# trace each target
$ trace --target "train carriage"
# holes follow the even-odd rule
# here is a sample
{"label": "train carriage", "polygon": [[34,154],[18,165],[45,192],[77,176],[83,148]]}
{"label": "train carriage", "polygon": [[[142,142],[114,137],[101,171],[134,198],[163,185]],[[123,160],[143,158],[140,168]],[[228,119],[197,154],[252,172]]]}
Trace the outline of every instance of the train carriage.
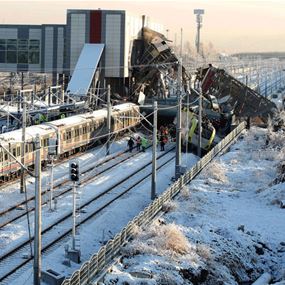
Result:
{"label": "train carriage", "polygon": [[[48,158],[48,147],[52,144],[50,140],[56,141],[57,151],[58,158],[61,158],[82,150],[87,146],[107,136],[107,109],[102,109],[93,112],[74,116],[50,122],[44,123],[40,125],[28,127],[26,129],[25,158],[25,166],[33,166],[34,162],[34,142],[37,134],[39,134],[41,141],[41,158],[44,163]],[[126,103],[112,107],[111,122],[111,132],[119,132],[133,126],[137,125],[140,121],[139,107],[131,103]],[[22,130],[20,129],[11,132],[5,133],[0,136],[0,144],[16,157],[20,162],[21,158],[21,148]],[[20,165],[2,148],[0,148],[0,176],[2,180],[6,180],[11,177],[20,174]]]}
{"label": "train carriage", "polygon": [[137,105],[129,103],[124,103],[126,104],[117,105],[113,107],[112,116],[112,131],[115,132],[125,129],[129,127],[133,127],[139,123],[140,119],[139,107]]}
{"label": "train carriage", "polygon": [[[20,170],[19,164],[3,149],[6,148],[18,161],[21,161],[21,154],[22,142],[21,144],[22,136],[22,130],[20,129],[11,132],[5,133],[0,136],[0,142],[3,148],[0,148],[0,169],[1,177],[6,177],[11,174],[19,174]],[[48,151],[48,142],[49,138],[54,137],[55,133],[53,129],[48,126],[44,125],[39,125],[26,128],[25,158],[24,158],[26,167],[34,165],[34,141],[36,134],[39,134],[41,141],[42,149],[41,154],[41,158],[43,161],[46,160]]]}

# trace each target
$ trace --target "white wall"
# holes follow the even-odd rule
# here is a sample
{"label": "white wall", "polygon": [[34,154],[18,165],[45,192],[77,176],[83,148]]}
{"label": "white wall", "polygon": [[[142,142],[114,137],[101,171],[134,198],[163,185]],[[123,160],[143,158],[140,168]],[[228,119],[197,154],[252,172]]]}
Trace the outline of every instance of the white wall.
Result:
{"label": "white wall", "polygon": [[133,40],[137,39],[140,35],[142,24],[142,19],[141,17],[127,14],[126,16],[126,20],[125,27],[126,27],[125,32],[125,41],[124,62],[124,67],[125,65],[124,72],[124,77],[128,77],[129,76],[128,67],[130,65],[131,53],[133,44]]}

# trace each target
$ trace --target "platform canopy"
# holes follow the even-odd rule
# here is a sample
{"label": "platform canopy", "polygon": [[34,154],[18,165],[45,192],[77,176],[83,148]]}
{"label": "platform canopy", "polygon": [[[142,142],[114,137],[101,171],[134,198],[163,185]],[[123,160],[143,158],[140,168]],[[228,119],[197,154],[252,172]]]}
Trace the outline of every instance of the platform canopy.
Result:
{"label": "platform canopy", "polygon": [[66,91],[69,91],[70,96],[87,96],[88,91],[91,85],[97,69],[104,48],[104,44],[84,44],[79,57]]}

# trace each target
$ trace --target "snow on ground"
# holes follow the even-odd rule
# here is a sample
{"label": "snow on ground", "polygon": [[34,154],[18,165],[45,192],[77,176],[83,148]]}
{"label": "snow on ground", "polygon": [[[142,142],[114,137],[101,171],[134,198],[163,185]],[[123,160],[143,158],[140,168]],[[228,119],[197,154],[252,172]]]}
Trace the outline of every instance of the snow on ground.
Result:
{"label": "snow on ground", "polygon": [[251,130],[243,134],[237,143],[232,146],[230,151],[217,158],[190,183],[173,202],[168,203],[164,208],[165,214],[159,217],[149,226],[145,229],[139,229],[136,238],[123,248],[120,260],[105,277],[103,283],[107,285],[151,285],[201,284],[218,285],[251,284],[264,272],[268,272],[273,275],[273,279],[277,281],[285,279],[285,209],[280,208],[280,201],[285,199],[285,183],[273,184],[277,174],[277,167],[285,158],[285,152],[284,133],[279,135],[284,140],[279,140],[279,147],[271,139],[266,146],[267,130],[253,127]]}
{"label": "snow on ground", "polygon": [[[20,182],[15,182],[5,187],[1,186],[0,197],[0,205],[1,211],[10,207],[16,203],[24,200],[24,195],[20,193]],[[96,164],[105,159],[106,150],[102,145],[92,149],[75,158],[79,160],[81,170],[82,170],[91,166],[91,164]],[[67,178],[68,175],[69,161],[65,161],[58,164],[54,166],[54,185]],[[116,154],[127,149],[127,141],[128,137],[113,142],[110,146],[111,156]],[[50,181],[50,170],[48,169],[42,172],[42,191],[46,190]],[[28,197],[34,196],[34,177],[27,177],[26,182],[27,191]]]}
{"label": "snow on ground", "polygon": [[[151,182],[151,177],[136,187],[130,192],[123,196],[120,200],[115,202],[106,210],[99,214],[89,222],[80,227],[81,253],[82,262],[88,260],[104,243],[115,235],[132,219],[151,202],[150,196]],[[84,195],[88,198],[96,193],[97,194],[143,165],[150,161],[152,156],[152,150],[148,149],[145,153],[140,153],[138,157],[127,162],[110,172],[105,173],[93,182],[82,188],[82,200]],[[70,268],[62,263],[66,260],[64,246],[61,246],[43,257],[43,269],[51,269],[66,276],[70,275],[82,265],[71,263]],[[157,179],[157,193],[160,194],[172,183],[170,179],[174,176],[175,161],[173,160],[158,171]],[[52,221],[51,215],[56,214],[57,218],[67,209],[71,209],[71,197],[64,200],[65,205],[58,203],[58,209],[56,213],[49,213],[44,206],[43,213],[43,229],[47,223]],[[31,265],[20,272],[20,277],[15,280],[8,280],[5,284],[13,284],[17,285],[32,284],[33,273]],[[183,164],[189,167],[193,166],[197,162],[197,158],[194,154],[183,155]],[[20,225],[22,238],[26,236],[25,226]],[[146,173],[145,172],[134,176],[138,178]],[[86,209],[90,211],[101,205],[93,205],[93,209]],[[173,152],[165,158],[168,158],[176,154]],[[169,143],[166,148],[172,147]],[[126,143],[122,144],[125,149]],[[163,152],[158,151],[158,155]],[[1,235],[5,235],[4,231]],[[8,246],[6,243],[6,251]]]}

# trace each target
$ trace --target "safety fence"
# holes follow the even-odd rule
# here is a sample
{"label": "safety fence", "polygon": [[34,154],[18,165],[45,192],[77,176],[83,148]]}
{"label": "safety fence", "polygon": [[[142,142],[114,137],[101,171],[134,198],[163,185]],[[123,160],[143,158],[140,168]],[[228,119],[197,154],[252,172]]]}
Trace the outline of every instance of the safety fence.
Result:
{"label": "safety fence", "polygon": [[231,144],[241,133],[245,129],[246,123],[242,122],[230,133],[210,151],[202,158],[187,172],[183,175],[175,182],[161,195],[156,199],[137,216],[125,226],[120,233],[116,234],[114,238],[108,241],[106,245],[102,246],[98,252],[92,256],[90,260],[84,263],[79,270],[75,271],[69,279],[65,279],[62,285],[79,285],[96,284],[95,281],[107,266],[110,265],[114,258],[118,253],[124,244],[133,237],[137,227],[147,224],[160,212],[164,203],[170,200],[179,193],[183,186],[189,183],[206,165],[218,154]]}

